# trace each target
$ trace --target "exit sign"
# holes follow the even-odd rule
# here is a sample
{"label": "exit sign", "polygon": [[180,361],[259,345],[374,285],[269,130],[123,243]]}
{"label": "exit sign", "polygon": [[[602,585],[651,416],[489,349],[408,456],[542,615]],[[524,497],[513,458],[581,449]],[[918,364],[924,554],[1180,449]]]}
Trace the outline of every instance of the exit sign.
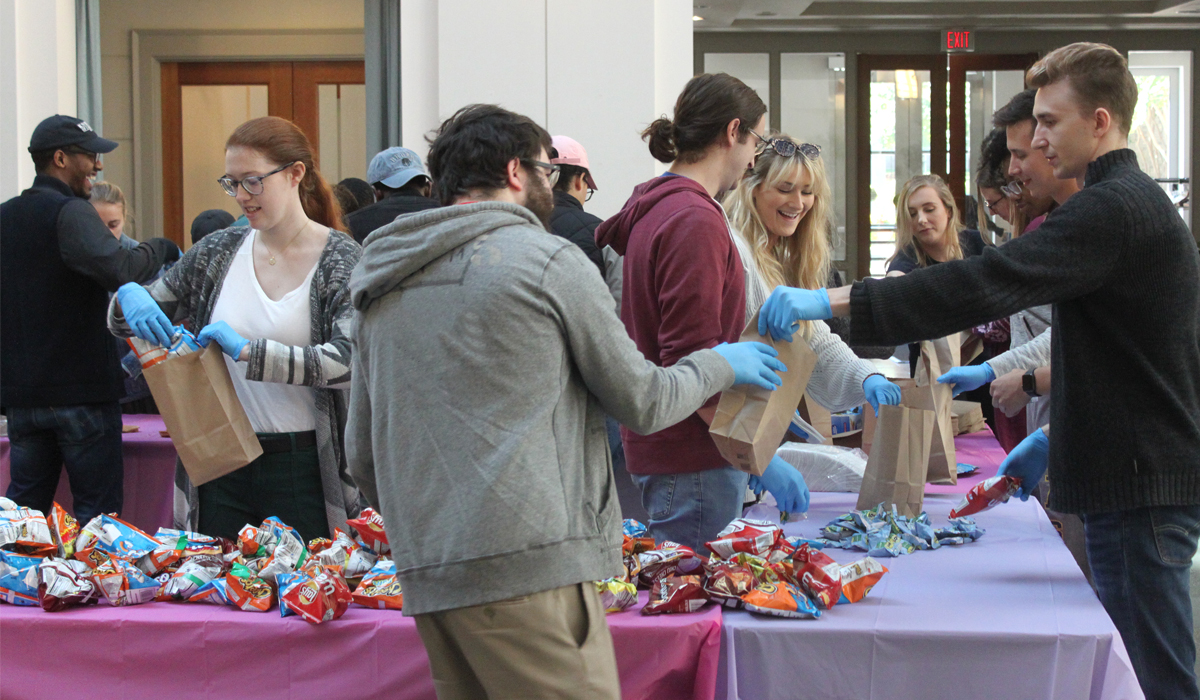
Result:
{"label": "exit sign", "polygon": [[968,52],[973,52],[975,49],[975,38],[973,30],[945,30],[942,45],[942,50],[947,53]]}

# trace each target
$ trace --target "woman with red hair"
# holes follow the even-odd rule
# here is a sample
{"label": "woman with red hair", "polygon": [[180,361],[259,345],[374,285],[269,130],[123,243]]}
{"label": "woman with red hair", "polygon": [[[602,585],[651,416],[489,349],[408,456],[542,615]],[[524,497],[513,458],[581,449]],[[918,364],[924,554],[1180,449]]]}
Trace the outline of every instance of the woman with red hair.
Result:
{"label": "woman with red hair", "polygon": [[279,117],[263,117],[241,124],[226,142],[225,175],[217,180],[228,195],[235,197],[249,223],[212,233],[193,246],[165,276],[148,287],[132,284],[122,286],[110,307],[109,326],[113,333],[168,344],[175,323],[192,329],[203,346],[215,341],[224,353],[235,388],[265,453],[245,467],[195,488],[177,463],[176,527],[235,539],[241,527],[275,515],[305,538],[326,537],[357,511],[358,492],[345,472],[342,445],[350,371],[350,305],[346,285],[362,249],[343,231],[339,204],[315,166],[310,142],[296,125]]}

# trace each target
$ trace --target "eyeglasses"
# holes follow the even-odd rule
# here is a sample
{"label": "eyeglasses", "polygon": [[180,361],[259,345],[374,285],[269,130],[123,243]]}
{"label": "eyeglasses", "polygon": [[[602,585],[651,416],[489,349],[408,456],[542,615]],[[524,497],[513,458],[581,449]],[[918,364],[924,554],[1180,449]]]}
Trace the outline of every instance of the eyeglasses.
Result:
{"label": "eyeglasses", "polygon": [[525,164],[534,166],[545,175],[551,187],[556,184],[559,178],[561,168],[560,165],[547,163],[531,159],[524,158],[519,160]]}
{"label": "eyeglasses", "polygon": [[1017,198],[1021,196],[1023,189],[1021,182],[1015,180],[999,188],[1004,195],[1013,198]]}
{"label": "eyeglasses", "polygon": [[281,166],[270,172],[260,176],[250,176],[241,180],[237,180],[227,176],[218,179],[217,181],[229,196],[234,197],[237,195],[237,191],[239,184],[249,195],[260,195],[263,191],[263,180],[271,175],[281,172],[300,161],[294,161]]}
{"label": "eyeglasses", "polygon": [[100,158],[100,154],[92,152],[76,147],[71,146],[63,149],[63,152],[74,155],[83,155],[95,163],[99,162]]}
{"label": "eyeglasses", "polygon": [[817,145],[808,143],[798,144],[788,140],[775,138],[767,139],[752,130],[747,130],[759,139],[760,143],[756,151],[756,157],[763,154],[769,147],[782,157],[792,157],[799,150],[802,155],[811,160],[820,156],[821,148]]}
{"label": "eyeglasses", "polygon": [[998,208],[1004,200],[999,198],[996,202],[987,201],[985,197],[984,201],[987,209],[991,214],[996,215],[1000,215]]}
{"label": "eyeglasses", "polygon": [[589,187],[587,190],[587,193],[585,198],[585,202],[590,201],[590,200],[596,191],[595,189]]}

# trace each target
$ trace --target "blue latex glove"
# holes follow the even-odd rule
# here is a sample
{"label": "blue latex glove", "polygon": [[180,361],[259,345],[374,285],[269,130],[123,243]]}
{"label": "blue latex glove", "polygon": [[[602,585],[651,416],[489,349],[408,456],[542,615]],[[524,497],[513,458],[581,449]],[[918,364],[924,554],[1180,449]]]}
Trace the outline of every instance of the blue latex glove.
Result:
{"label": "blue latex glove", "polygon": [[726,359],[734,370],[735,376],[734,384],[752,384],[772,391],[783,382],[775,372],[787,372],[786,366],[777,358],[778,352],[768,345],[758,342],[741,342],[737,343],[722,343],[712,349]]}
{"label": "blue latex glove", "polygon": [[866,399],[878,415],[880,405],[899,405],[902,398],[902,393],[900,387],[879,374],[871,374],[863,381],[863,388]]}
{"label": "blue latex glove", "polygon": [[216,341],[221,348],[223,352],[235,360],[239,360],[243,349],[249,342],[235,331],[224,321],[217,321],[204,327],[197,336],[197,342],[206,348],[210,341]]}
{"label": "blue latex glove", "polygon": [[809,507],[810,493],[802,475],[797,469],[778,456],[775,456],[768,465],[762,476],[750,475],[749,486],[758,495],[765,489],[774,497],[781,512],[795,513],[806,512]]}
{"label": "blue latex glove", "polygon": [[157,343],[166,348],[170,348],[173,328],[169,319],[144,287],[134,282],[123,284],[117,291],[118,303],[127,323],[135,336],[143,340]]}
{"label": "blue latex glove", "polygon": [[962,392],[976,389],[996,379],[994,371],[988,363],[984,362],[979,365],[957,367],[953,368],[938,378],[937,382],[943,384],[952,384],[953,395],[957,396]]}
{"label": "blue latex glove", "polygon": [[760,309],[758,329],[759,334],[765,336],[769,334],[775,340],[785,339],[791,341],[798,320],[824,320],[833,317],[828,293],[825,289],[811,290],[782,286],[777,286]]}
{"label": "blue latex glove", "polygon": [[1006,475],[1019,478],[1023,481],[1018,492],[1022,501],[1026,501],[1043,476],[1047,468],[1049,449],[1049,439],[1044,430],[1039,428],[1019,443],[1007,456],[998,469],[997,475]]}

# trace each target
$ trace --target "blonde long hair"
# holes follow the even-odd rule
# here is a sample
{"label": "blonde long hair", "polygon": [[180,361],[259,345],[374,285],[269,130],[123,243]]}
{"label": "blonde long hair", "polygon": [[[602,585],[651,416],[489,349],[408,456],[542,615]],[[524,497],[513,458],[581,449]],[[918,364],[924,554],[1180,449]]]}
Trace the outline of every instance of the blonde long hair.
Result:
{"label": "blonde long hair", "polygon": [[928,267],[930,260],[928,254],[924,251],[915,235],[908,209],[908,201],[915,192],[924,187],[933,188],[949,214],[946,234],[948,238],[946,248],[948,255],[947,260],[957,260],[963,257],[959,236],[963,228],[959,212],[952,193],[944,181],[937,175],[930,174],[915,176],[909,179],[902,188],[896,200],[896,218],[897,226],[895,251],[887,261],[889,264],[902,252],[911,245],[919,267]]}

